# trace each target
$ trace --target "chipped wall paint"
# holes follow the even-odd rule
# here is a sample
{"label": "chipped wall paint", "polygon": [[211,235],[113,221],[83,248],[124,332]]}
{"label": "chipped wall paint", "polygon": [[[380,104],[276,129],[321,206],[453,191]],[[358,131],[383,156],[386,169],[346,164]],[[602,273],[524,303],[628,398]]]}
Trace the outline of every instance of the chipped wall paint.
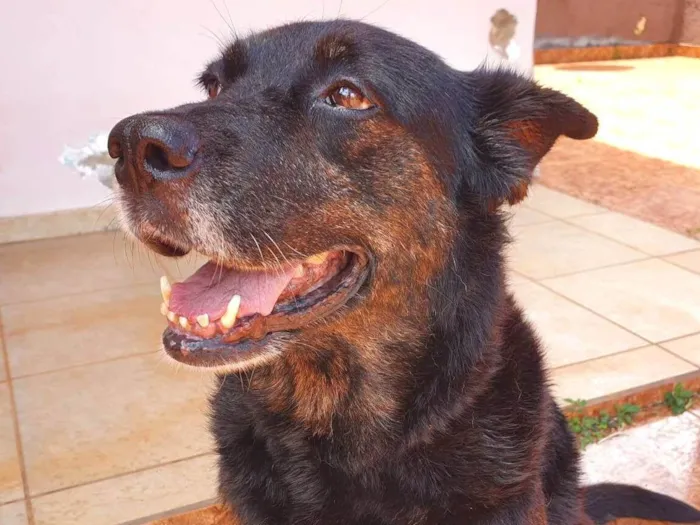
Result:
{"label": "chipped wall paint", "polygon": [[489,33],[489,45],[506,61],[517,61],[520,54],[520,50],[515,39],[517,27],[517,17],[506,9],[499,8],[490,19],[491,25]]}
{"label": "chipped wall paint", "polygon": [[397,32],[439,53],[453,68],[472,69],[496,53],[489,44],[490,19],[500,7],[513,14],[518,20],[514,41],[520,53],[513,65],[526,73],[532,70],[532,44],[534,36],[536,0],[344,0],[265,0],[257,3],[244,0],[122,0],[115,2],[37,0],[27,3],[0,2],[0,47],[14,51],[0,54],[0,70],[6,78],[40,79],[34,82],[1,82],[0,92],[0,217],[40,213],[93,206],[111,197],[104,183],[107,159],[95,147],[103,130],[108,130],[125,115],[202,99],[191,81],[203,64],[217,53],[221,40],[229,40],[232,20],[237,33],[243,34],[293,20],[344,17],[362,19]]}

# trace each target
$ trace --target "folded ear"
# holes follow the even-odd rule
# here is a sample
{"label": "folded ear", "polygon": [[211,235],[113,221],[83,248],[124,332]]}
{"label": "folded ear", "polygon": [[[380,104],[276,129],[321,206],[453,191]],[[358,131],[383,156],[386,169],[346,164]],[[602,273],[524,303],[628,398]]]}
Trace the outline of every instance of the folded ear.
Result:
{"label": "folded ear", "polygon": [[473,150],[469,156],[471,161],[478,163],[468,176],[472,186],[492,211],[506,201],[515,204],[525,198],[536,166],[561,135],[580,140],[592,138],[597,133],[598,123],[596,116],[570,97],[551,89],[541,87],[533,81],[511,71],[480,69],[466,74],[471,103],[471,139]]}

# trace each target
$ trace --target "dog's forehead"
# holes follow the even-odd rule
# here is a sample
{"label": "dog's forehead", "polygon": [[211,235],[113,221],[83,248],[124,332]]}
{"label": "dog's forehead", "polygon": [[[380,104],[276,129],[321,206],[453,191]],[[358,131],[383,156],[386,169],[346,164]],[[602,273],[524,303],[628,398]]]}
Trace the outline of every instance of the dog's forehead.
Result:
{"label": "dog's forehead", "polygon": [[[218,69],[229,79],[240,76],[252,77],[273,77],[280,85],[295,77],[295,73],[306,71],[311,67],[330,62],[347,66],[366,65],[362,69],[378,72],[378,66],[383,62],[392,60],[397,50],[419,54],[427,51],[418,45],[384,29],[360,22],[345,20],[316,22],[298,22],[284,25],[256,33],[234,42],[223,51]],[[372,68],[366,67],[369,61],[373,64]]]}
{"label": "dog's forehead", "polygon": [[362,33],[379,32],[379,29],[347,21],[336,21],[334,22],[304,22],[285,25],[253,34],[238,44],[238,51],[245,55],[245,60],[249,69],[248,73],[263,71],[268,74],[273,72],[280,77],[288,78],[296,72],[308,69],[311,65],[318,65],[321,60],[334,58],[351,47],[357,52],[356,42],[362,41]]}

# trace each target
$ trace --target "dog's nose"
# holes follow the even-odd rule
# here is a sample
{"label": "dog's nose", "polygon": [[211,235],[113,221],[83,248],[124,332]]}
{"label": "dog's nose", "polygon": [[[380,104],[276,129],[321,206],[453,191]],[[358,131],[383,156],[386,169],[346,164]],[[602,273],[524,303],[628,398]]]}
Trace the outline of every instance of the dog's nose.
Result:
{"label": "dog's nose", "polygon": [[192,124],[177,117],[164,115],[136,115],[120,121],[111,131],[108,140],[108,150],[111,157],[118,160],[115,170],[117,181],[123,186],[133,184],[137,187],[152,181],[170,181],[185,177],[194,173],[199,142],[196,130]]}

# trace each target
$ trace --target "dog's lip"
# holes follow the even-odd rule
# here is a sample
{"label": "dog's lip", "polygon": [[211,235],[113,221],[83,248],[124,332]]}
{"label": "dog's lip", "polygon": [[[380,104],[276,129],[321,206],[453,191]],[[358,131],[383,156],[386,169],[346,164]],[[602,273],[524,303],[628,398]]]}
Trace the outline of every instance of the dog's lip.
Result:
{"label": "dog's lip", "polygon": [[329,281],[322,286],[289,303],[279,305],[268,315],[255,314],[236,320],[235,325],[223,334],[210,330],[203,336],[197,334],[198,326],[181,329],[176,319],[171,319],[168,327],[163,334],[163,347],[167,354],[177,361],[196,367],[216,367],[228,364],[252,359],[263,351],[272,336],[282,333],[292,333],[305,328],[314,322],[327,317],[348,303],[356,294],[368,278],[371,270],[371,258],[364,250],[354,247],[350,248],[342,247],[349,257],[347,265]]}

